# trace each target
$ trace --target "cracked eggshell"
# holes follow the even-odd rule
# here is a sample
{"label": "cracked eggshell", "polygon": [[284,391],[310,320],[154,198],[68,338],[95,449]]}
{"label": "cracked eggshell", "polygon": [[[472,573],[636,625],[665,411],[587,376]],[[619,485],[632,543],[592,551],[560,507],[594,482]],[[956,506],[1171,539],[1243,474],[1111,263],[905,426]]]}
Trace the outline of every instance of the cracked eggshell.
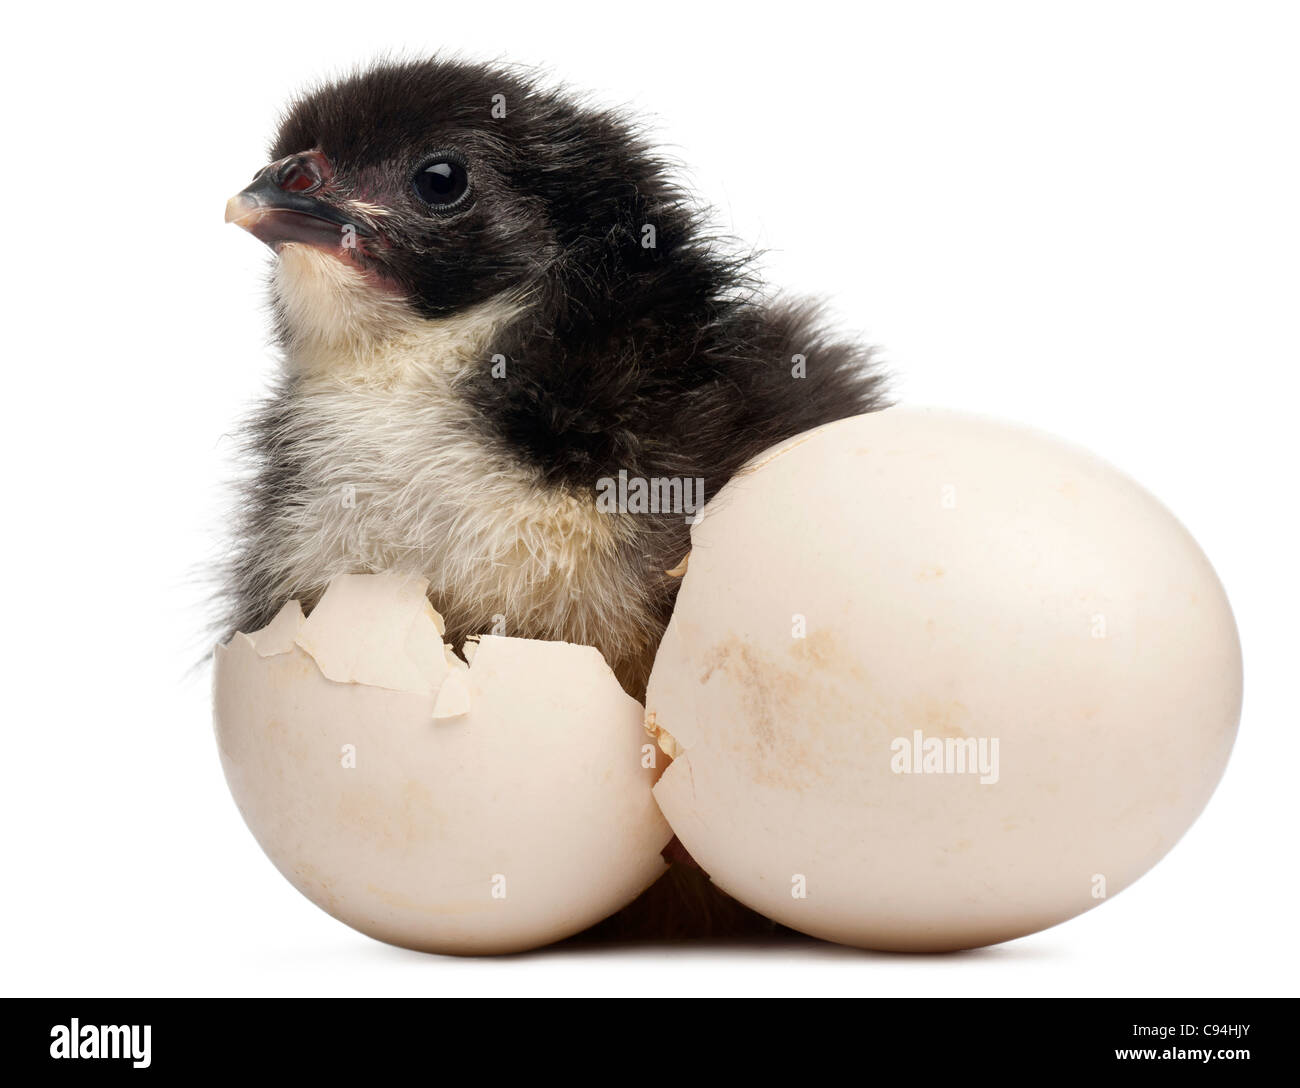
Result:
{"label": "cracked eggshell", "polygon": [[663,874],[661,852],[672,836],[650,795],[656,771],[645,766],[641,705],[625,694],[597,649],[576,645],[484,636],[469,668],[441,642],[443,623],[426,601],[424,581],[391,575],[353,575],[336,579],[308,618],[291,601],[267,628],[217,647],[214,678],[216,734],[227,781],[245,821],[270,859],[297,889],[333,916],[374,938],[410,948],[455,954],[502,953],[530,949],[574,934],[623,907]]}
{"label": "cracked eggshell", "polygon": [[[781,923],[828,940],[882,950],[951,950],[1003,941],[1054,925],[1121,891],[1158,861],[1196,819],[1223,772],[1237,727],[1242,693],[1241,651],[1229,603],[1207,559],[1183,527],[1141,487],[1084,451],[1014,426],[953,413],[893,409],[820,427],[760,457],[711,501],[693,532],[690,563],[647,690],[647,722],[669,749],[683,750],[655,787],[655,797],[683,844],[723,890]],[[967,755],[991,771],[987,775],[960,769]]]}

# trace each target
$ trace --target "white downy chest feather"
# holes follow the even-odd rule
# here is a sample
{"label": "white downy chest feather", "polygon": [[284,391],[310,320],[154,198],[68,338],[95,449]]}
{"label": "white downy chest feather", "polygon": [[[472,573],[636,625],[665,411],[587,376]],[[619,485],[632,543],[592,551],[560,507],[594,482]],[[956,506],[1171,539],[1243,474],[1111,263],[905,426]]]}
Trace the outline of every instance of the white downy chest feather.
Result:
{"label": "white downy chest feather", "polygon": [[511,304],[497,302],[456,318],[436,322],[411,317],[405,307],[385,301],[337,260],[307,252],[298,259],[285,251],[280,260],[275,289],[293,327],[313,330],[290,344],[290,362],[301,378],[286,434],[300,469],[292,499],[274,517],[265,560],[279,591],[313,597],[336,573],[399,569],[428,578],[431,598],[455,630],[555,638],[601,646],[609,657],[635,653],[644,646],[649,624],[633,524],[628,516],[597,512],[594,492],[582,495],[548,485],[530,468],[489,437],[457,394],[458,380],[470,366],[488,366],[492,333],[515,314]]}

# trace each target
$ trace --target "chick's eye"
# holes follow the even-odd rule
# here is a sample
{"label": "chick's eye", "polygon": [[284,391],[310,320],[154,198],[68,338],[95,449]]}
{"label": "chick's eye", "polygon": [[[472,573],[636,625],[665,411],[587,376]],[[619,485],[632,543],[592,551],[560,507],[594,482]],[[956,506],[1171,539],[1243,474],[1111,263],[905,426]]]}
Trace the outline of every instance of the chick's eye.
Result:
{"label": "chick's eye", "polygon": [[464,164],[457,159],[446,155],[439,155],[428,160],[419,167],[412,180],[412,186],[417,196],[425,203],[440,210],[446,210],[461,201],[468,191],[468,175]]}

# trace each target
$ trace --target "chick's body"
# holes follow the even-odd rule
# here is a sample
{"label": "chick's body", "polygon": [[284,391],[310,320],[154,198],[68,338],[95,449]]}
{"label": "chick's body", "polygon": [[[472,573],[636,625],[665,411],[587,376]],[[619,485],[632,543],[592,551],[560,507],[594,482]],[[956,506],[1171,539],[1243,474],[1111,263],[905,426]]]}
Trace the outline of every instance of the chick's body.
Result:
{"label": "chick's body", "polygon": [[[678,583],[669,573],[689,551],[689,516],[758,451],[810,427],[881,406],[881,384],[865,348],[827,335],[811,306],[772,301],[713,237],[632,122],[506,70],[438,60],[377,66],[311,92],[289,108],[264,168],[226,213],[276,250],[271,291],[284,364],[280,382],[246,433],[252,467],[229,581],[230,629],[255,630],[292,597],[309,608],[338,573],[404,569],[425,577],[452,644],[485,632],[590,644],[601,650],[629,692],[641,698]],[[697,502],[654,512],[607,502],[619,475]]]}
{"label": "chick's body", "polygon": [[[611,511],[597,500],[618,478],[677,488],[700,482],[707,501],[749,457],[791,434],[878,406],[881,388],[864,348],[827,337],[809,307],[764,301],[742,264],[722,252],[659,160],[628,121],[501,70],[431,61],[376,67],[305,95],[285,116],[267,167],[227,213],[277,250],[271,290],[285,362],[283,379],[248,434],[256,474],[247,492],[241,546],[231,569],[232,629],[262,625],[292,596],[309,607],[338,572],[399,569],[423,575],[454,643],[486,631],[597,645],[631,692],[640,696],[675,593],[674,569],[689,550],[689,509]],[[447,193],[416,185],[421,169],[455,175]]]}

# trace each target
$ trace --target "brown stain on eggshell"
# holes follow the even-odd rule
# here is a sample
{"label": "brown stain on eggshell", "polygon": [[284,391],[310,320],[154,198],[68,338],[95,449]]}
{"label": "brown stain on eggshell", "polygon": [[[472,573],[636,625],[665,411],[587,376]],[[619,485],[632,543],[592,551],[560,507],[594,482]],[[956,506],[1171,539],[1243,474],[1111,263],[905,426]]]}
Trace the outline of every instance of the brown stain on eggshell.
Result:
{"label": "brown stain on eggshell", "polygon": [[[907,699],[887,706],[872,700],[879,687],[861,661],[846,652],[831,632],[813,630],[804,639],[792,639],[789,651],[779,655],[765,652],[741,636],[733,635],[701,654],[698,678],[700,685],[717,684],[722,678],[735,689],[747,725],[732,744],[732,754],[747,766],[756,782],[789,790],[812,789],[842,773],[846,760],[887,759],[891,740],[919,728],[927,737],[967,738],[977,733],[970,706],[958,699],[936,696]],[[852,725],[846,734],[843,723]]]}
{"label": "brown stain on eggshell", "polygon": [[959,700],[928,696],[904,702],[900,718],[909,730],[920,729],[925,735],[952,738],[967,737],[971,735],[968,728],[971,718],[971,713],[968,707]]}
{"label": "brown stain on eggshell", "polygon": [[699,683],[706,686],[724,676],[738,691],[747,727],[734,744],[734,752],[749,765],[756,782],[793,790],[807,788],[827,778],[836,761],[826,759],[826,722],[840,720],[853,711],[842,704],[829,680],[861,672],[856,663],[845,659],[831,634],[822,630],[793,641],[789,654],[775,661],[745,639],[734,635],[702,654]]}
{"label": "brown stain on eggshell", "polygon": [[793,651],[794,656],[816,667],[829,668],[841,664],[835,649],[835,640],[828,631],[815,631],[805,638],[793,640]]}

